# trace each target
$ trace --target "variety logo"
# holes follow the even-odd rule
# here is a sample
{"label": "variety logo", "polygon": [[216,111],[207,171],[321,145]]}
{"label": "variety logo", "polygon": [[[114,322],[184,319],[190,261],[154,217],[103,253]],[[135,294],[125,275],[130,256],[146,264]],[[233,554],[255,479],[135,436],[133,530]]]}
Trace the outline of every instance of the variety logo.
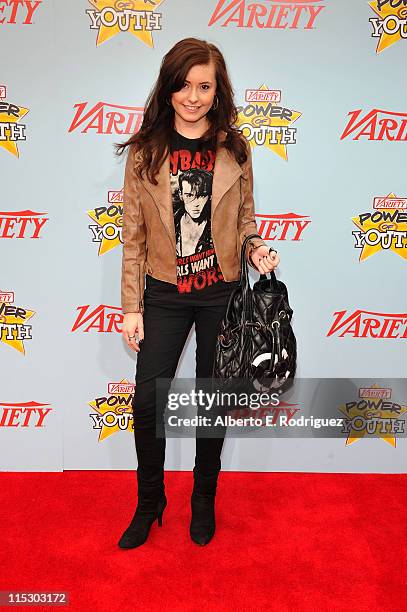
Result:
{"label": "variety logo", "polygon": [[90,217],[96,223],[88,226],[93,235],[92,241],[99,244],[99,249],[98,254],[99,256],[111,250],[122,243],[122,227],[123,205],[123,189],[119,191],[109,191],[107,199],[108,201],[108,206],[101,206],[86,212]]}
{"label": "variety logo", "polygon": [[403,258],[407,260],[407,198],[397,198],[393,192],[386,197],[375,197],[373,203],[373,211],[362,213],[357,216],[352,218],[353,222],[360,230],[351,232],[355,238],[355,248],[360,250],[359,262],[382,250],[391,250]]}
{"label": "variety logo", "polygon": [[130,383],[125,379],[117,383],[109,383],[107,393],[90,402],[89,405],[96,410],[96,413],[91,413],[90,416],[93,422],[93,429],[99,430],[99,436],[98,441],[100,442],[117,432],[126,430],[131,432],[134,428],[133,422],[132,401],[134,393],[135,385]]}
{"label": "variety logo", "polygon": [[10,346],[25,355],[24,341],[32,339],[31,331],[33,326],[27,324],[27,322],[36,312],[12,304],[14,301],[14,292],[10,292],[0,291],[0,341]]}
{"label": "variety logo", "polygon": [[390,46],[402,39],[407,39],[407,0],[375,0],[368,3],[377,16],[369,19],[373,29],[371,37],[379,39],[375,53],[379,53]]}
{"label": "variety logo", "polygon": [[43,428],[45,419],[49,413],[54,409],[48,408],[49,404],[44,404],[31,401],[32,402],[18,403],[12,403],[0,402],[0,427]]}
{"label": "variety logo", "polygon": [[72,327],[71,331],[74,332],[80,329],[84,332],[88,332],[93,330],[101,333],[122,332],[121,326],[123,321],[123,314],[121,308],[107,305],[100,305],[95,308],[91,309],[89,305],[77,307],[79,313]]}
{"label": "variety logo", "polygon": [[401,434],[406,432],[406,424],[405,419],[400,418],[403,414],[407,413],[407,404],[391,401],[392,390],[380,388],[378,385],[374,385],[369,388],[359,389],[359,397],[343,404],[339,407],[339,411],[344,415],[343,423],[348,436],[345,444],[349,445],[360,439],[366,435],[371,436],[379,437],[392,446],[396,448],[396,435]]}
{"label": "variety logo", "polygon": [[94,8],[85,10],[91,20],[90,30],[98,30],[96,45],[97,47],[121,32],[128,32],[136,37],[150,48],[154,46],[152,35],[152,31],[161,31],[162,14],[156,10],[164,0],[88,0]]}
{"label": "variety logo", "polygon": [[42,2],[42,0],[1,0],[0,13],[0,25],[9,24],[15,24],[32,25],[33,23],[32,19],[35,11],[38,9]]}
{"label": "variety logo", "polygon": [[25,141],[26,139],[25,133],[26,125],[18,122],[29,112],[29,109],[7,101],[5,99],[7,95],[7,90],[5,85],[0,85],[0,147],[3,147],[4,149],[19,158],[19,153],[17,145],[18,141]]}
{"label": "variety logo", "polygon": [[287,419],[288,423],[301,409],[298,404],[290,404],[281,400],[277,406],[271,402],[262,404],[259,408],[252,409],[251,407],[238,408],[228,411],[228,415],[233,418],[240,419],[253,417],[253,419],[260,419],[263,421],[261,426],[278,425],[282,417]]}
{"label": "variety logo", "polygon": [[352,313],[348,314],[346,310],[338,311],[334,313],[335,319],[330,329],[327,334],[328,337],[334,335],[343,338],[346,334],[356,338],[393,339],[407,339],[407,313],[396,314],[372,312],[358,309]]}
{"label": "variety logo", "polygon": [[218,22],[223,27],[227,27],[231,24],[240,28],[277,29],[315,29],[315,20],[325,7],[320,0],[264,0],[256,2],[249,0],[219,0],[207,26],[211,26]]}
{"label": "variety logo", "polygon": [[368,112],[364,115],[361,115],[363,109],[359,109],[354,111],[349,112],[350,119],[343,133],[340,138],[342,140],[353,134],[353,140],[358,140],[361,138],[366,138],[373,141],[381,141],[386,140],[391,141],[403,141],[407,140],[407,113],[392,112],[379,109],[374,109]]}
{"label": "variety logo", "polygon": [[48,213],[34,212],[30,210],[25,210],[23,211],[0,211],[0,238],[14,238],[21,239],[25,238],[36,239],[40,238],[40,232],[42,228],[49,219],[48,217],[43,217]]}
{"label": "variety logo", "polygon": [[264,84],[257,89],[253,90],[246,90],[245,100],[246,104],[237,107],[238,117],[236,124],[242,131],[252,147],[264,145],[287,161],[287,146],[296,144],[296,127],[293,127],[294,122],[301,116],[300,112],[292,110],[281,105],[281,90],[271,90]]}
{"label": "variety logo", "polygon": [[285,240],[298,241],[302,240],[301,236],[306,227],[312,222],[309,216],[301,215],[294,213],[284,213],[282,214],[269,215],[265,214],[256,214],[257,226],[259,229],[259,234],[263,240],[276,240],[283,241]]}
{"label": "variety logo", "polygon": [[115,105],[103,102],[99,102],[89,109],[87,107],[88,103],[84,102],[73,105],[77,110],[71,124],[68,129],[68,133],[81,129],[81,133],[86,133],[90,130],[94,130],[97,134],[132,134],[136,132],[140,129],[144,112],[144,107],[132,107]]}

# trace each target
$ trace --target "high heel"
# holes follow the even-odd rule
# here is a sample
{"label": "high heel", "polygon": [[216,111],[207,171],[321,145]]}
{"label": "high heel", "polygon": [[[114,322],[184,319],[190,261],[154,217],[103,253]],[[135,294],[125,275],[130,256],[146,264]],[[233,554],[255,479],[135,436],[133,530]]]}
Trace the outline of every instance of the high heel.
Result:
{"label": "high heel", "polygon": [[152,525],[156,519],[160,528],[162,525],[162,519],[164,510],[167,504],[167,500],[165,494],[158,501],[156,509],[152,511],[146,511],[141,504],[138,504],[136,511],[130,524],[121,537],[118,543],[118,546],[123,549],[129,549],[138,547],[145,543],[148,537]]}

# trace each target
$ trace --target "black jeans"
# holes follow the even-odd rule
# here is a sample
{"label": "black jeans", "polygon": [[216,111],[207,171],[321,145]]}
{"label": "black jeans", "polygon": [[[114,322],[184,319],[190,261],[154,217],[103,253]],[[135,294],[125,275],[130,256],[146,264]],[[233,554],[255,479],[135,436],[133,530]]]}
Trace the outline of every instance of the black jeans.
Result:
{"label": "black jeans", "polygon": [[[231,292],[238,285],[239,281],[223,283],[212,293],[202,297],[189,294],[179,294],[176,286],[147,275],[144,297],[144,340],[141,344],[137,358],[135,394],[133,399],[134,433],[139,470],[148,486],[163,481],[166,439],[156,436],[156,411],[164,412],[165,406],[157,406],[156,395],[156,378],[174,379],[179,359],[192,326],[195,322],[196,342],[196,378],[210,378],[212,374],[215,345],[220,323],[225,312]],[[214,438],[196,437],[196,446],[195,467],[203,474],[210,476],[215,475],[221,468],[220,458],[224,437],[217,433],[218,437]]]}

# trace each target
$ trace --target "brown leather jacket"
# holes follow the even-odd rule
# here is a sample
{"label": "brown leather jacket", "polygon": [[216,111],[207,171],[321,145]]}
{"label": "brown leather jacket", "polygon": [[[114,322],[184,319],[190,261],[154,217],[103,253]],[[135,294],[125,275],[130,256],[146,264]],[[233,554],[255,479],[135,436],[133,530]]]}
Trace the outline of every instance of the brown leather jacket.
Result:
{"label": "brown leather jacket", "polygon": [[[133,146],[129,148],[125,169],[123,203],[123,217],[122,234],[123,244],[121,290],[121,303],[123,313],[134,312],[145,312],[143,299],[146,273],[162,281],[177,285],[176,260],[176,244],[172,197],[171,193],[169,155],[167,155],[156,177],[158,184],[153,186],[145,177],[141,180],[136,176],[134,168],[137,162]],[[222,147],[217,150],[213,176],[211,217],[212,237],[219,264],[225,281],[237,281],[240,276],[240,255],[242,243],[246,235],[258,232],[254,214],[252,158],[250,145],[248,145],[248,160],[240,166],[232,154]],[[253,247],[267,244],[260,238],[254,238],[249,241],[250,248],[246,249],[248,258]],[[218,142],[224,140],[227,132],[221,131],[218,136]]]}

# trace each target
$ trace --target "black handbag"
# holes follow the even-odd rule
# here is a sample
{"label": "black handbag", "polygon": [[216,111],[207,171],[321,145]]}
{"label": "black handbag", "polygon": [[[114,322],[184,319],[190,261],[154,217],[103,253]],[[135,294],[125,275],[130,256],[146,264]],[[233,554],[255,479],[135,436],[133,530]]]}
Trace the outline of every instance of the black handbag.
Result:
{"label": "black handbag", "polygon": [[216,344],[213,371],[213,383],[223,390],[269,392],[281,393],[289,387],[295,375],[297,356],[297,343],[291,324],[293,312],[289,304],[287,288],[285,284],[277,279],[274,272],[270,272],[270,280],[266,274],[262,274],[251,290],[248,275],[248,265],[246,257],[246,248],[248,240],[258,234],[251,234],[245,238],[241,250],[241,261],[240,284],[231,294],[226,312],[221,322]]}

